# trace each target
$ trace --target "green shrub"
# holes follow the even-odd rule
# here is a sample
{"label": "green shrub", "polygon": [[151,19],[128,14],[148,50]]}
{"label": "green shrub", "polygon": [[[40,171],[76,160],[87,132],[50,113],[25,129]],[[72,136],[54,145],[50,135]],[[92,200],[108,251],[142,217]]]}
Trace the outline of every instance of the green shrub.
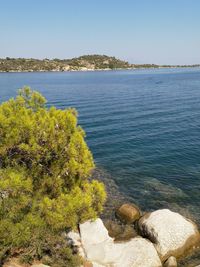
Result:
{"label": "green shrub", "polygon": [[[0,253],[2,260],[8,252],[11,254],[22,249],[25,259],[31,260],[35,258],[42,259],[45,255],[49,253],[51,257],[52,263],[56,266],[54,261],[58,253],[61,261],[68,258],[69,264],[73,265],[73,258],[68,249],[62,251],[60,250],[52,252],[60,241],[60,236],[63,231],[72,228],[76,228],[77,224],[86,220],[95,218],[102,211],[106,196],[103,184],[94,180],[90,182],[88,179],[94,166],[92,155],[87,146],[84,139],[85,135],[83,130],[77,124],[77,112],[73,109],[60,110],[53,107],[47,109],[45,105],[46,101],[43,96],[27,87],[24,87],[19,93],[17,97],[6,102],[0,105]],[[49,245],[49,249],[46,252],[45,247],[49,242],[51,236],[54,240],[54,244]]]}

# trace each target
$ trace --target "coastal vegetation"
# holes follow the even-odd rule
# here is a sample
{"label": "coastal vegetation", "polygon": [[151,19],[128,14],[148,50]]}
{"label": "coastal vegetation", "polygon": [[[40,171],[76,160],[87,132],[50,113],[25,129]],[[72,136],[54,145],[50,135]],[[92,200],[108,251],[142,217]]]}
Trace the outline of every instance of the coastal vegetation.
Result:
{"label": "coastal vegetation", "polygon": [[33,91],[28,87],[23,87],[17,96],[0,105],[0,266],[8,256],[19,255],[23,261],[30,263],[36,259],[52,266],[79,266],[80,258],[72,253],[71,249],[67,247],[64,232],[76,228],[78,224],[90,219],[96,218],[102,211],[106,196],[104,185],[98,181],[89,179],[94,163],[92,155],[84,139],[86,135],[77,122],[77,111],[73,109],[60,110],[53,107],[46,109],[46,100],[40,93]]}
{"label": "coastal vegetation", "polygon": [[98,70],[110,70],[125,69],[154,68],[158,68],[163,67],[161,68],[180,67],[199,67],[200,65],[194,65],[190,66],[186,65],[182,66],[179,65],[175,66],[167,65],[145,64],[131,64],[125,61],[104,55],[86,55],[75,58],[69,59],[37,59],[29,58],[31,59],[21,58],[12,58],[8,57],[0,60],[0,72],[28,72],[51,71],[75,71]]}
{"label": "coastal vegetation", "polygon": [[37,59],[13,58],[0,59],[0,72],[21,72],[25,71],[29,72],[34,71],[65,71],[88,70],[92,70],[115,69],[125,69],[130,68],[133,66],[127,62],[117,59],[114,57],[110,57],[103,55],[87,55],[76,58],[68,59],[45,59],[41,60]]}

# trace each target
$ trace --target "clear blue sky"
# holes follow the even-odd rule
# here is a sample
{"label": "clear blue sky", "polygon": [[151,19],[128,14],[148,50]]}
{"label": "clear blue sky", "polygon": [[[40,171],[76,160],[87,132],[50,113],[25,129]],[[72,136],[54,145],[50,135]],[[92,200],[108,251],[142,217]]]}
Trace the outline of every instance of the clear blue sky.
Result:
{"label": "clear blue sky", "polygon": [[0,0],[0,57],[20,57],[49,58],[69,58],[86,54],[103,54],[112,55],[129,61],[135,63],[182,64],[191,64],[200,63],[200,0]]}

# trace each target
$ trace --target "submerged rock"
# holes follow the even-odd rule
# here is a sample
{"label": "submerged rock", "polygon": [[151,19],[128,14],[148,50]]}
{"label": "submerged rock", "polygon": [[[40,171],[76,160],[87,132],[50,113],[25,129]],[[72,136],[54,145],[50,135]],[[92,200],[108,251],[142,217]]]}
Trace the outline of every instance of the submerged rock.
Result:
{"label": "submerged rock", "polygon": [[140,233],[141,231],[142,236],[146,237],[154,243],[157,250],[163,262],[171,256],[179,257],[185,254],[189,250],[196,246],[200,241],[200,235],[196,225],[192,222],[179,214],[171,211],[167,209],[162,209],[164,210],[159,210],[149,213],[145,215],[140,219],[138,225]]}
{"label": "submerged rock", "polygon": [[120,217],[118,218],[126,223],[133,223],[138,219],[140,218],[140,211],[138,207],[132,204],[123,204],[116,212],[117,217]]}
{"label": "submerged rock", "polygon": [[138,235],[134,228],[133,229],[132,225],[120,224],[118,221],[106,220],[105,219],[104,224],[108,231],[108,233],[110,237],[114,238],[115,241],[127,241],[137,236]]}
{"label": "submerged rock", "polygon": [[99,218],[95,221],[89,221],[85,223],[80,225],[80,233],[83,247],[87,257],[93,264],[93,266],[120,267],[158,267],[162,266],[161,262],[155,249],[153,244],[149,241],[141,237],[136,237],[127,242],[114,242],[113,238],[108,235],[108,232],[103,223]]}

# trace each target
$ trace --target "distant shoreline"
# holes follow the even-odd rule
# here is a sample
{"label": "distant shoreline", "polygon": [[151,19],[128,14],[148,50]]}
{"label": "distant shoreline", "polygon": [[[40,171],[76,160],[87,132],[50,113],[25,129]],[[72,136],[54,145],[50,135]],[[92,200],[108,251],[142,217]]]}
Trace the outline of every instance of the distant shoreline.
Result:
{"label": "distant shoreline", "polygon": [[200,67],[200,64],[190,65],[167,65],[145,64],[132,64],[126,61],[121,60],[114,57],[103,55],[85,55],[77,58],[67,59],[44,59],[22,58],[11,58],[7,57],[0,60],[0,73],[16,73],[39,72],[71,72],[80,71],[84,72],[93,71],[110,71],[125,70],[158,69],[181,68],[193,68]]}
{"label": "distant shoreline", "polygon": [[200,64],[199,66],[179,66],[161,67],[163,66],[157,67],[145,67],[132,68],[106,69],[88,69],[80,70],[82,69],[72,70],[64,70],[66,71],[58,70],[20,70],[22,71],[12,70],[4,71],[0,70],[0,73],[58,73],[58,72],[62,73],[79,72],[102,72],[115,71],[132,70],[136,71],[139,70],[150,70],[167,69],[182,69],[191,68],[195,69],[196,68],[200,68]]}

